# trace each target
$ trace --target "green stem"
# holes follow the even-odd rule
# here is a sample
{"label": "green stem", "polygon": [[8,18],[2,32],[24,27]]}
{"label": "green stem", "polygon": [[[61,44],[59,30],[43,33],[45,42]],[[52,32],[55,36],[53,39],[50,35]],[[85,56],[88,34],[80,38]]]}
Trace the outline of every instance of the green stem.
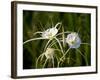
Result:
{"label": "green stem", "polygon": [[79,55],[82,55],[85,60],[87,67],[88,65],[88,61],[86,57],[85,59],[85,57],[79,49],[75,49],[81,54]]}
{"label": "green stem", "polygon": [[72,33],[69,31],[65,31],[67,32],[62,32],[57,34],[56,36],[63,35],[61,34],[68,33]]}
{"label": "green stem", "polygon": [[65,57],[68,52],[69,52],[70,48],[69,48],[62,57],[61,59]]}
{"label": "green stem", "polygon": [[32,35],[40,34],[38,33],[44,33],[40,31],[36,32]]}
{"label": "green stem", "polygon": [[43,68],[44,68],[46,64],[48,59],[46,59],[44,65],[43,63]]}
{"label": "green stem", "polygon": [[41,62],[45,54],[43,53],[40,60]]}
{"label": "green stem", "polygon": [[60,61],[58,61],[58,62],[58,66],[57,66],[59,69]]}
{"label": "green stem", "polygon": [[54,69],[54,58],[52,58],[53,67]]}
{"label": "green stem", "polygon": [[59,66],[59,65],[62,60],[66,55],[69,51],[71,49],[69,48],[62,57],[61,57],[59,62],[58,63],[58,68]]}
{"label": "green stem", "polygon": [[88,43],[80,43],[82,44],[91,45]]}
{"label": "green stem", "polygon": [[42,54],[37,58],[36,63],[36,67],[37,69],[38,61],[43,55],[44,54]]}
{"label": "green stem", "polygon": [[53,21],[51,17],[50,16],[50,21],[52,25],[53,28],[54,26]]}
{"label": "green stem", "polygon": [[45,52],[48,45],[52,39],[49,39],[46,45],[45,44],[44,52]]}
{"label": "green stem", "polygon": [[41,22],[41,21],[38,20],[40,24],[40,29],[41,27],[44,32],[45,30]]}
{"label": "green stem", "polygon": [[64,28],[62,26],[62,35],[63,43],[63,47],[65,47],[65,37],[64,32]]}
{"label": "green stem", "polygon": [[62,46],[59,40],[55,37],[54,37],[56,41],[57,39],[57,41],[62,52],[64,54]]}
{"label": "green stem", "polygon": [[23,45],[27,43],[32,41],[37,40],[46,39],[41,37],[40,38],[36,38],[30,39],[24,42],[23,41]]}
{"label": "green stem", "polygon": [[[59,61],[57,56],[55,56],[58,63],[58,61]],[[57,62],[57,66],[58,68],[58,64]]]}
{"label": "green stem", "polygon": [[59,21],[55,26],[56,29],[58,25],[62,25],[61,24]]}
{"label": "green stem", "polygon": [[51,42],[51,44],[47,47],[52,47],[56,42],[57,41],[55,41]]}

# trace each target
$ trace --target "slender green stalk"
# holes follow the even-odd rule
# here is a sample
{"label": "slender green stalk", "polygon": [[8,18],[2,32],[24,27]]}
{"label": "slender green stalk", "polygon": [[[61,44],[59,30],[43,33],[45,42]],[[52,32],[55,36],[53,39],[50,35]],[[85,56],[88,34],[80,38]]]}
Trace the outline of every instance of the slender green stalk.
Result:
{"label": "slender green stalk", "polygon": [[56,51],[60,51],[58,52],[62,53],[62,56],[63,54],[61,50],[59,49],[53,49]]}
{"label": "slender green stalk", "polygon": [[59,52],[63,52],[59,49],[53,49],[59,51]]}
{"label": "slender green stalk", "polygon": [[58,28],[59,31],[61,27],[61,24]]}
{"label": "slender green stalk", "polygon": [[64,58],[64,55],[65,57],[68,52],[69,52],[70,48],[69,48],[65,53],[62,58],[60,59]]}
{"label": "slender green stalk", "polygon": [[42,60],[44,56],[44,52],[41,57],[40,61],[42,61]]}
{"label": "slender green stalk", "polygon": [[52,43],[47,46],[50,47],[51,47],[58,42],[54,41],[52,42],[50,42]]}
{"label": "slender green stalk", "polygon": [[43,67],[44,69],[46,64],[48,60],[49,59],[46,59],[44,65],[43,63]]}
{"label": "slender green stalk", "polygon": [[79,28],[77,33],[81,32],[80,31],[80,26]]}
{"label": "slender green stalk", "polygon": [[61,34],[68,33],[73,33],[69,31],[65,31],[67,32],[62,32],[57,34],[56,36],[63,35]]}
{"label": "slender green stalk", "polygon": [[91,45],[88,43],[80,43],[82,44]]}
{"label": "slender green stalk", "polygon": [[55,26],[56,29],[58,25],[62,25],[61,24],[59,21]]}
{"label": "slender green stalk", "polygon": [[53,28],[54,26],[52,18],[50,18],[50,21],[52,25]]}
{"label": "slender green stalk", "polygon": [[37,40],[46,39],[41,37],[39,38],[33,38],[28,40],[24,42],[23,41],[23,45],[27,43],[32,41]]}
{"label": "slender green stalk", "polygon": [[42,54],[37,58],[36,63],[36,69],[38,64],[39,59],[44,55]]}
{"label": "slender green stalk", "polygon": [[70,58],[73,62],[76,62],[74,59]]}
{"label": "slender green stalk", "polygon": [[[57,56],[55,56],[57,61],[58,62],[59,62],[59,60]],[[58,63],[56,64],[58,65]],[[59,66],[57,66],[57,67],[58,67]]]}
{"label": "slender green stalk", "polygon": [[62,52],[63,53],[64,53],[63,50],[62,46],[59,40],[55,37],[54,37],[56,41],[57,39],[57,41]]}
{"label": "slender green stalk", "polygon": [[[59,49],[52,48],[56,51],[60,51],[58,52],[62,53],[62,56],[63,54],[61,50]],[[51,43],[48,47],[50,48],[56,43],[58,42],[53,42],[55,43]]]}
{"label": "slender green stalk", "polygon": [[49,39],[46,45],[45,44],[44,52],[45,52],[48,45],[52,39]]}
{"label": "slender green stalk", "polygon": [[62,26],[62,37],[63,43],[63,47],[65,47],[65,37],[64,32],[64,28]]}
{"label": "slender green stalk", "polygon": [[58,63],[58,68],[59,66],[59,65],[62,60],[66,55],[69,51],[71,49],[69,48],[62,57],[61,57],[59,62]]}
{"label": "slender green stalk", "polygon": [[36,32],[32,35],[40,34],[38,33],[44,33],[40,31]]}
{"label": "slender green stalk", "polygon": [[54,58],[52,57],[53,69],[54,67]]}
{"label": "slender green stalk", "polygon": [[87,67],[88,65],[88,61],[86,57],[85,59],[85,57],[79,49],[75,49],[81,54],[79,55],[82,55],[85,60]]}
{"label": "slender green stalk", "polygon": [[57,67],[59,68],[60,62],[59,60],[58,63]]}
{"label": "slender green stalk", "polygon": [[42,29],[44,32],[45,30],[41,22],[39,21],[41,27],[39,28],[43,28]]}
{"label": "slender green stalk", "polygon": [[67,59],[68,65],[70,62],[70,57],[68,57]]}

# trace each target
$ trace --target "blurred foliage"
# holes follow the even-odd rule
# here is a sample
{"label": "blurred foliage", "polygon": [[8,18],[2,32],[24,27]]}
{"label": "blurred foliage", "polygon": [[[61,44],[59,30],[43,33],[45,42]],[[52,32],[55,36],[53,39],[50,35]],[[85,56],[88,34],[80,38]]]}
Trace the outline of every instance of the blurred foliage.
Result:
{"label": "blurred foliage", "polygon": [[[37,32],[38,31],[43,31],[49,28],[54,27],[55,24],[59,22],[62,22],[62,26],[64,29],[64,31],[69,31],[78,32],[82,42],[84,43],[88,43],[91,44],[91,27],[90,26],[91,22],[90,24],[91,19],[90,16],[91,16],[90,14],[82,13],[69,13],[65,12],[67,13],[61,12],[51,12],[35,11],[30,11],[24,10],[23,13],[23,42],[29,39],[39,37],[42,35],[38,35],[40,34],[34,36],[33,33]],[[35,65],[36,65],[36,61],[39,56],[39,55],[43,53],[43,47],[44,49],[46,42],[47,44],[47,40],[36,40],[38,41],[33,41],[28,43],[24,45],[23,46],[23,69],[31,69],[36,68]],[[86,66],[86,63],[84,59],[75,49],[71,49],[66,56],[65,60],[64,61],[60,66],[61,67],[67,67],[82,66]],[[79,49],[82,53],[86,57],[88,61],[88,64],[90,67],[91,63],[91,58],[90,60],[91,52],[91,46],[87,45],[81,45]],[[42,64],[46,61],[45,60],[44,58],[40,63],[39,65],[38,63],[38,68],[41,68]],[[46,67],[52,67],[52,65],[50,61],[48,61],[46,65]],[[57,56],[61,56],[58,51],[54,52],[56,53],[55,55]],[[57,67],[56,64],[57,64],[57,60],[58,59],[54,58],[55,63],[55,67]],[[68,49],[68,45],[64,45],[67,47],[62,47],[66,50]],[[52,46],[58,48],[59,48],[58,45],[54,45],[56,46]],[[59,32],[60,32],[63,30],[60,28]],[[64,36],[67,37],[67,34]]]}

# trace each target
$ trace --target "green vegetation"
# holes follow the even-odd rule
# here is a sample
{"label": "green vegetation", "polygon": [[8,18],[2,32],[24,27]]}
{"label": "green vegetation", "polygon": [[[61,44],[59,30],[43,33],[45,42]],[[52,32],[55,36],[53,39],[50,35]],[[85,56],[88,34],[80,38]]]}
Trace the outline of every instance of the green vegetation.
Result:
{"label": "green vegetation", "polygon": [[[90,60],[91,52],[91,31],[90,14],[80,13],[70,13],[56,12],[52,12],[34,11],[25,11],[27,10],[23,11],[23,69],[30,69],[41,68],[66,67],[84,66],[90,66],[91,64],[91,58]],[[65,42],[67,37],[71,32],[74,32],[78,34],[78,36],[81,40],[80,46],[77,48],[70,48],[68,44]],[[57,29],[58,31],[56,35],[47,39],[39,39],[36,38],[43,38],[42,33],[46,31],[47,29],[51,29],[52,28],[56,26],[54,25],[57,25]],[[33,40],[26,43],[25,42],[30,39],[38,39],[36,40]],[[60,35],[56,36],[58,33],[63,33]],[[47,55],[46,53],[50,53],[50,56],[49,54]],[[76,42],[72,42],[73,44]],[[51,36],[51,35],[52,34],[48,35]],[[51,58],[48,57],[50,57],[51,55]],[[51,54],[52,52],[52,55]]]}

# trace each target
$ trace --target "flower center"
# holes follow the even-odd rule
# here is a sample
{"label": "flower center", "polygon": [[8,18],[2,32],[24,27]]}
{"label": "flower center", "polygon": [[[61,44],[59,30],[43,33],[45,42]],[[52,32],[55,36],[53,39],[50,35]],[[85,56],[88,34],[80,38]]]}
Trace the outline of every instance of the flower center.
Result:
{"label": "flower center", "polygon": [[71,41],[71,44],[75,44],[75,41]]}
{"label": "flower center", "polygon": [[48,36],[50,38],[54,37],[53,36],[52,33],[49,33]]}

